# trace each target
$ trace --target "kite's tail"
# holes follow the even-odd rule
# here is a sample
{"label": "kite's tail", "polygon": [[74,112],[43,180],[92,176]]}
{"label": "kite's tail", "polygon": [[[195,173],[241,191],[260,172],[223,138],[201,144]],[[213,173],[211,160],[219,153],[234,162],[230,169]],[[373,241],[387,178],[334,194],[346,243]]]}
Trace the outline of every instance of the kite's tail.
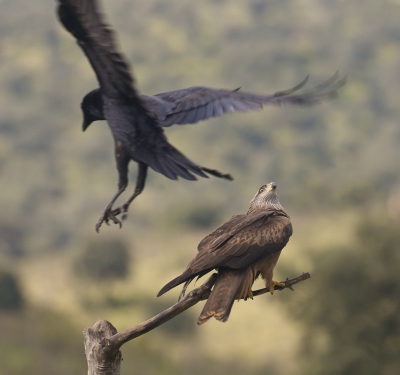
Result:
{"label": "kite's tail", "polygon": [[198,319],[197,324],[200,325],[208,321],[212,316],[219,321],[226,322],[228,319],[235,299],[247,298],[249,292],[254,281],[252,269],[248,268],[235,270],[227,268],[219,268],[219,276],[209,297]]}

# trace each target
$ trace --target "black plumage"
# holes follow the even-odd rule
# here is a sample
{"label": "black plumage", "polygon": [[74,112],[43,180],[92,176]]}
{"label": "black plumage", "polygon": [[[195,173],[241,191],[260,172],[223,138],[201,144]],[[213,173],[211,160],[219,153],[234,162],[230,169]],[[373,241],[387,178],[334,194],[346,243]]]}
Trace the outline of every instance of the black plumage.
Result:
{"label": "black plumage", "polygon": [[[241,91],[240,89],[230,90],[220,89],[198,86],[157,94],[153,96],[139,95],[146,109],[156,118],[158,127],[169,127],[175,124],[192,124],[228,113],[235,112],[244,112],[262,109],[264,105],[314,105],[325,99],[334,99],[337,95],[337,89],[345,83],[344,79],[338,81],[338,74],[336,73],[329,80],[311,90],[298,94],[293,94],[302,88],[308,81],[308,77],[294,88],[270,95],[263,95]],[[87,94],[84,98],[81,105],[84,119],[83,126],[84,131],[94,120],[104,120],[100,89],[95,89]]]}
{"label": "black plumage", "polygon": [[224,322],[228,319],[234,300],[251,297],[251,288],[256,278],[261,275],[272,292],[274,287],[277,283],[272,280],[274,268],[278,260],[281,251],[286,245],[292,233],[292,227],[289,216],[281,205],[277,196],[276,183],[272,182],[261,187],[251,201],[247,214],[238,215],[234,216],[201,241],[198,247],[198,253],[182,274],[165,285],[158,293],[158,297],[177,285],[186,282],[182,293],[194,278],[203,276],[214,269],[218,270],[219,276],[198,320],[198,324],[202,324],[213,316],[218,320]]}
{"label": "black plumage", "polygon": [[[219,90],[203,87],[195,87],[163,93],[153,96],[139,95],[134,85],[134,81],[124,57],[117,51],[113,32],[102,20],[96,0],[59,0],[58,15],[62,24],[75,38],[89,60],[101,87],[85,95],[81,105],[84,119],[83,124],[84,131],[93,121],[106,119],[110,128],[115,144],[115,154],[119,176],[118,190],[105,209],[96,226],[98,231],[101,224],[110,220],[121,225],[121,221],[115,217],[120,214],[125,219],[130,203],[143,191],[149,165],[154,170],[173,180],[179,177],[189,180],[196,180],[196,176],[208,178],[207,174],[226,179],[232,180],[231,176],[192,162],[167,141],[162,128],[177,124],[187,124],[235,111],[247,111],[261,108],[266,104],[275,104],[310,105],[337,96],[337,89],[345,82],[337,80],[337,75],[314,89],[298,94],[294,93],[306,83],[307,79],[293,89],[270,95],[260,95],[234,90]],[[128,165],[131,159],[138,163],[138,174],[134,194],[121,206],[113,210],[113,204],[125,189],[128,183]]]}

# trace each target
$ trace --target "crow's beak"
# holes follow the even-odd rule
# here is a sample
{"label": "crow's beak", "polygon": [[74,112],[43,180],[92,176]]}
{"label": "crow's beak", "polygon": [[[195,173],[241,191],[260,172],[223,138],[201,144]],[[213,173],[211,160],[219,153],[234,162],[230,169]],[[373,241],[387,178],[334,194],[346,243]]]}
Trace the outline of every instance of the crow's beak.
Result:
{"label": "crow's beak", "polygon": [[91,123],[92,122],[89,122],[84,118],[82,125],[82,131],[85,132],[87,128],[88,128]]}

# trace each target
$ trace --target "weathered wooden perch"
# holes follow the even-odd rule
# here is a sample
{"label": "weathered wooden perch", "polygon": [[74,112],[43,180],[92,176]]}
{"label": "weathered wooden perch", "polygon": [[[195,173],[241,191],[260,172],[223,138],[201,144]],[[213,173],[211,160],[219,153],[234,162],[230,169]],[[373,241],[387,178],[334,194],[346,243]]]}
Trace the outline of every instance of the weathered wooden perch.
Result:
{"label": "weathered wooden perch", "polygon": [[[219,275],[214,273],[206,282],[199,287],[193,290],[184,298],[172,306],[155,316],[133,327],[117,332],[116,328],[108,321],[100,319],[90,328],[84,329],[84,336],[85,352],[88,364],[88,375],[119,375],[122,356],[120,349],[122,345],[129,341],[150,331],[178,315],[188,309],[202,300],[207,299]],[[274,290],[282,290],[286,288],[292,289],[293,285],[310,278],[310,273],[305,273],[293,279],[284,281],[285,287],[276,286]],[[253,296],[258,296],[266,293],[270,290],[265,288],[253,292]]]}
{"label": "weathered wooden perch", "polygon": [[119,350],[119,348],[112,347],[109,343],[109,338],[117,334],[117,330],[112,324],[105,320],[99,319],[93,327],[84,329],[84,337],[85,353],[88,364],[88,375],[120,375],[120,366],[122,358],[122,354]]}

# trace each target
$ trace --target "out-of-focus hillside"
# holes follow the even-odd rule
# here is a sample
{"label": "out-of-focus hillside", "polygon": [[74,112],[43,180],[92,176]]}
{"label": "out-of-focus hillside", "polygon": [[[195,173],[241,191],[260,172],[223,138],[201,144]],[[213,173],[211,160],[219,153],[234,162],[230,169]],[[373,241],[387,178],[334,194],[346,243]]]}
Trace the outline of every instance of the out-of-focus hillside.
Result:
{"label": "out-of-focus hillside", "polygon": [[[178,290],[156,299],[157,291],[188,264],[201,238],[233,214],[247,211],[247,203],[262,183],[277,181],[281,201],[292,217],[294,234],[275,271],[282,278],[306,271],[341,277],[342,267],[332,256],[336,249],[357,253],[349,261],[355,270],[375,265],[361,261],[360,249],[365,247],[366,260],[375,249],[364,245],[357,228],[367,219],[385,232],[400,217],[400,135],[398,98],[400,94],[400,5],[397,1],[287,0],[228,0],[195,2],[187,0],[103,0],[107,21],[116,29],[121,49],[132,64],[139,91],[148,95],[195,85],[235,88],[268,94],[294,86],[310,73],[310,86],[320,84],[337,70],[350,77],[338,100],[309,108],[270,108],[252,114],[232,114],[195,125],[176,126],[166,130],[169,141],[196,162],[233,174],[233,183],[216,179],[173,182],[151,171],[145,191],[131,206],[130,216],[122,229],[104,226],[97,236],[93,227],[116,188],[117,174],[114,166],[113,145],[106,123],[93,124],[84,134],[81,130],[80,98],[98,85],[89,64],[71,36],[57,23],[54,1],[0,0],[0,239],[0,273],[15,275],[24,303],[11,302],[1,310],[0,360],[8,374],[39,374],[49,367],[54,374],[81,373],[86,370],[80,331],[100,317],[108,319],[120,330],[150,317],[176,300]],[[360,305],[318,297],[320,276],[299,285],[296,300],[289,291],[235,305],[228,324],[212,322],[198,329],[194,324],[201,305],[124,348],[123,375],[135,371],[145,374],[249,373],[297,374],[315,367],[326,374],[329,354],[341,361],[344,352],[334,350],[335,338],[310,339],[311,323],[304,305],[298,314],[292,301],[301,305],[303,295],[322,331],[331,324],[316,313],[339,305],[356,317]],[[123,280],[111,277],[101,281],[83,279],[76,269],[89,249],[118,237],[130,256],[128,274]],[[399,307],[390,292],[383,304],[382,327]],[[366,370],[346,358],[344,367],[334,367],[337,375]],[[331,348],[306,358],[300,348],[305,336],[310,348]],[[400,349],[398,322],[391,320],[391,344]],[[360,334],[349,352],[363,364],[357,344],[366,338]],[[384,374],[398,374],[398,362],[387,360]],[[392,262],[390,257],[376,258],[376,266],[383,270]],[[367,353],[376,353],[381,340],[369,340]],[[377,248],[396,248],[396,240],[386,244],[382,238]],[[324,289],[335,288],[335,279],[323,279]],[[340,314],[339,325],[346,326],[348,314]],[[134,181],[136,165],[132,164],[130,178]],[[392,279],[395,268],[388,267],[388,279]],[[374,273],[361,273],[368,281]]]}

